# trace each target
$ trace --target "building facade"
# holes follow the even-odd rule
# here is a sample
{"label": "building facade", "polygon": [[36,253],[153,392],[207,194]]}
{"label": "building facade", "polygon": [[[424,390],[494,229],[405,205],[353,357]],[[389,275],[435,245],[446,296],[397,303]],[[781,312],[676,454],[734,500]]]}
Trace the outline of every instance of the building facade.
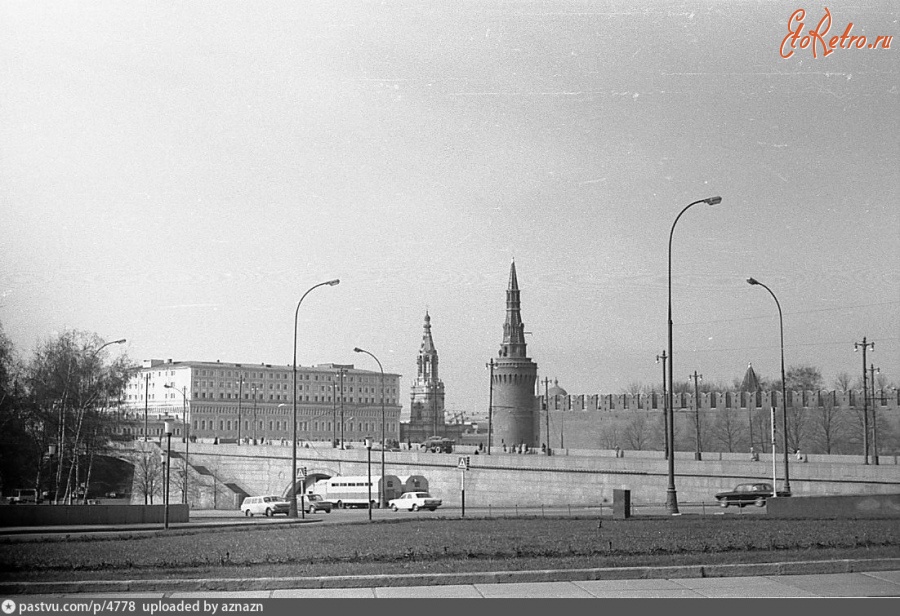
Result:
{"label": "building facade", "polygon": [[514,260],[511,265],[506,300],[506,316],[503,328],[503,339],[497,358],[492,360],[491,375],[491,443],[493,447],[526,445],[530,447],[539,447],[539,401],[535,393],[537,366],[527,355],[524,326],[521,315],[520,294]]}
{"label": "building facade", "polygon": [[[121,432],[126,430],[136,438],[147,437],[158,438],[163,419],[173,419],[176,425],[175,437],[190,435],[191,439],[218,442],[268,442],[292,439],[293,366],[193,361],[145,360],[127,382],[121,404]],[[367,436],[380,440],[383,421],[386,440],[395,441],[399,438],[399,375],[384,373],[384,418],[382,418],[382,374],[378,372],[357,369],[353,366],[329,363],[313,366],[297,366],[297,430],[299,439],[337,443],[362,440]],[[185,416],[189,423],[189,430],[182,430]]]}

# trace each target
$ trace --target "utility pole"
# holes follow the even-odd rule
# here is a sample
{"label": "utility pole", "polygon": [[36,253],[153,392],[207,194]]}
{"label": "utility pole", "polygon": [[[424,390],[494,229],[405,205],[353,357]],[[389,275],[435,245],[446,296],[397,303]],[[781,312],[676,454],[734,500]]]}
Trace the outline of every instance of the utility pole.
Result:
{"label": "utility pole", "polygon": [[874,351],[874,342],[867,342],[866,337],[864,337],[861,343],[854,343],[854,352],[858,352],[859,348],[862,348],[863,368],[863,377],[864,427],[863,449],[864,455],[864,464],[869,465],[869,436],[868,413],[868,402],[866,366],[866,354],[868,347]]}
{"label": "utility pole", "polygon": [[698,375],[696,369],[693,374],[688,376],[689,379],[693,378],[695,385],[695,394],[694,398],[695,414],[696,445],[695,456],[695,460],[699,461],[702,460],[701,447],[700,417],[699,414],[699,393],[698,384],[701,379],[702,381],[702,375]]}
{"label": "utility pole", "polygon": [[668,401],[666,383],[666,361],[667,357],[665,349],[662,354],[656,356],[656,364],[662,362],[662,374],[663,378],[662,383],[664,430],[664,442],[665,459],[668,459],[670,454],[669,431],[668,425],[669,419],[667,409]]}

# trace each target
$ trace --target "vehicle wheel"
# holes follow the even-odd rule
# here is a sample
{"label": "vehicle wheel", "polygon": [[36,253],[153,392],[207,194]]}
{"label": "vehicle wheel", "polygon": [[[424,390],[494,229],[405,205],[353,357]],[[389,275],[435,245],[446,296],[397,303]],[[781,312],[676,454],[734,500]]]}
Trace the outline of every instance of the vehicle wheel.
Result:
{"label": "vehicle wheel", "polygon": [[766,505],[766,499],[762,497],[758,497],[755,501],[755,505],[758,507],[762,507]]}
{"label": "vehicle wheel", "polygon": [[429,508],[432,512],[436,511],[436,507],[431,507],[433,508]]}
{"label": "vehicle wheel", "polygon": [[392,505],[391,507],[392,511],[396,512],[398,511],[398,507],[396,505]]}
{"label": "vehicle wheel", "polygon": [[417,504],[413,504],[411,510],[414,512],[419,510],[419,508]]}
{"label": "vehicle wheel", "polygon": [[248,508],[248,510],[245,510],[244,515],[245,513],[245,517],[251,517],[252,514],[251,513]]}
{"label": "vehicle wheel", "polygon": [[326,512],[326,513],[330,514],[331,513],[331,509],[327,509]]}
{"label": "vehicle wheel", "polygon": [[309,507],[307,513],[311,515],[313,514],[315,510],[314,507]]}
{"label": "vehicle wheel", "polygon": [[340,501],[337,501],[336,505],[338,509],[343,509],[344,507],[344,506],[343,502],[339,500]]}
{"label": "vehicle wheel", "polygon": [[269,508],[267,508],[265,512],[265,516],[268,517],[272,517],[272,510]]}

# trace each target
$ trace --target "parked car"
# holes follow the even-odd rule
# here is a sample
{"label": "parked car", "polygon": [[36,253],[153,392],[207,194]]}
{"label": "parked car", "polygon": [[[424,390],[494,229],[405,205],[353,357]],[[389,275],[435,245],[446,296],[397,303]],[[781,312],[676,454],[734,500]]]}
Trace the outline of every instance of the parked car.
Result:
{"label": "parked car", "polygon": [[388,504],[393,511],[397,511],[401,509],[416,511],[420,509],[427,509],[434,511],[442,504],[442,500],[431,496],[428,492],[406,492],[396,499],[390,500]]}
{"label": "parked car", "polygon": [[[732,491],[719,493],[714,497],[718,500],[721,507],[726,508],[730,505],[736,505],[739,507],[752,504],[758,507],[765,506],[768,498],[772,497],[773,491],[772,484],[761,482],[755,483],[738,484]],[[778,491],[776,497],[786,497],[790,496],[790,492]]]}
{"label": "parked car", "polygon": [[241,506],[241,511],[248,517],[252,517],[257,514],[271,517],[277,514],[283,514],[287,516],[290,510],[290,506],[289,502],[280,496],[273,495],[246,497]]}
{"label": "parked car", "polygon": [[[304,506],[308,514],[312,514],[318,511],[323,511],[330,514],[334,505],[329,501],[324,500],[322,496],[318,494],[307,494],[305,497]],[[298,496],[298,505],[300,501]]]}
{"label": "parked car", "polygon": [[452,453],[453,451],[454,441],[448,438],[437,436],[431,436],[421,443],[420,447],[431,453]]}

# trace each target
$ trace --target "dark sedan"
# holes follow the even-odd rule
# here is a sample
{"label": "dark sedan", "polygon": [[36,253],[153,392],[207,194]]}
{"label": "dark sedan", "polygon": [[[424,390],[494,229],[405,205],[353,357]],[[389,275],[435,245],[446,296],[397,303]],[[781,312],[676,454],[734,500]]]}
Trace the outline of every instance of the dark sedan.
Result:
{"label": "dark sedan", "polygon": [[[738,484],[732,491],[719,493],[715,497],[719,502],[720,506],[726,508],[730,505],[735,505],[739,507],[752,504],[758,507],[765,506],[767,499],[773,496],[773,489],[772,484],[760,482],[754,483]],[[786,497],[790,496],[790,492],[778,491],[776,497]]]}

